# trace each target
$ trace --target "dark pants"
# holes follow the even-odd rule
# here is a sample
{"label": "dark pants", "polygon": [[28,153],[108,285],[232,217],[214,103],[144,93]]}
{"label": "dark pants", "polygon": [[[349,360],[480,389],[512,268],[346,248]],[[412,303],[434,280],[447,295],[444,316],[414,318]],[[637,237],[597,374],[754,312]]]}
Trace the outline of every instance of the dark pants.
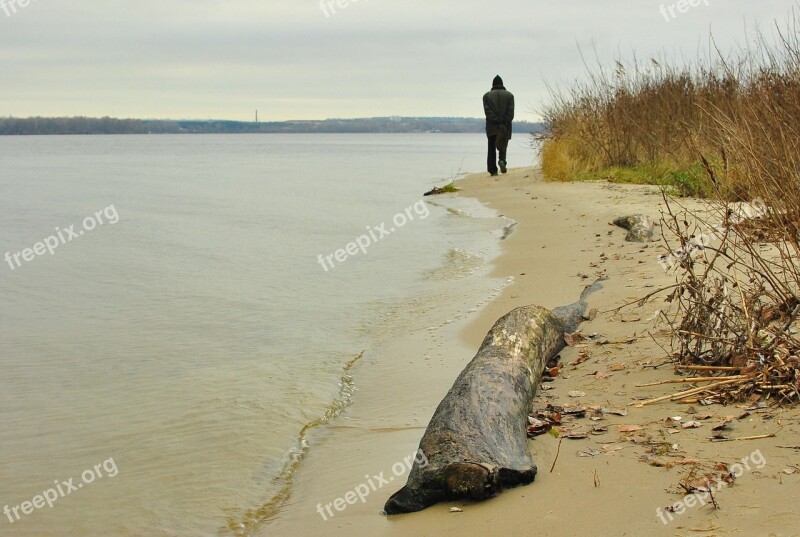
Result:
{"label": "dark pants", "polygon": [[506,149],[497,150],[496,145],[497,135],[488,136],[487,171],[491,174],[498,174],[497,159],[497,154],[499,150],[499,160],[506,161],[507,152]]}

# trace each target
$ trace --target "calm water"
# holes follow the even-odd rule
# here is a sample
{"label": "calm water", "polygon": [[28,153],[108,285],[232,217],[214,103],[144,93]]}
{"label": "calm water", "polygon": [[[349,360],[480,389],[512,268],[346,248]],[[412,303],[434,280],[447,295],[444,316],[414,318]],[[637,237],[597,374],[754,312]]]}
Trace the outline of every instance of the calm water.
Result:
{"label": "calm water", "polygon": [[[472,200],[452,199],[421,202],[421,193],[459,171],[482,171],[484,139],[481,135],[417,135],[32,137],[0,139],[0,255],[10,254],[0,265],[0,417],[0,506],[21,507],[0,517],[0,534],[12,536],[180,536],[223,535],[258,516],[279,514],[284,477],[306,448],[302,436],[309,426],[322,426],[348,404],[358,385],[357,368],[347,369],[361,352],[396,329],[381,321],[394,304],[422,294],[440,278],[463,278],[484,266],[497,251],[498,220]],[[377,229],[396,230],[368,247],[325,272],[317,257],[331,255],[361,235]],[[25,505],[53,486],[53,507]],[[53,255],[34,246],[52,235]]]}

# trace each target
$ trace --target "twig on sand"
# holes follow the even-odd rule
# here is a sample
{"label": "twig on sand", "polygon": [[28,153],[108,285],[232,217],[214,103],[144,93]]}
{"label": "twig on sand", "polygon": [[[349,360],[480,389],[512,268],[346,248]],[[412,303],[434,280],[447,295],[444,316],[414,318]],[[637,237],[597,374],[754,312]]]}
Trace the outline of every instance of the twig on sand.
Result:
{"label": "twig on sand", "polygon": [[550,470],[550,474],[551,473],[553,472],[557,462],[560,451],[562,440],[563,442],[563,437],[560,437],[557,449],[557,452]]}
{"label": "twig on sand", "polygon": [[772,433],[767,434],[750,436],[733,438],[713,438],[709,439],[713,442],[740,441],[756,440],[776,437],[777,433],[781,431],[783,427],[782,427]]}
{"label": "twig on sand", "polygon": [[646,401],[629,403],[629,406],[634,406],[637,408],[641,408],[648,405],[653,404],[667,400],[678,400],[698,393],[716,388],[720,386],[741,382],[742,379],[736,377],[736,379],[717,382],[709,385],[667,395]]}
{"label": "twig on sand", "polygon": [[679,284],[672,284],[659,289],[648,294],[641,298],[626,303],[614,308],[607,310],[599,312],[600,314],[611,313],[617,313],[623,309],[629,306],[636,304],[642,306],[651,298],[667,290],[672,289],[678,287]]}
{"label": "twig on sand", "polygon": [[708,371],[739,371],[743,369],[743,367],[719,366],[711,366],[689,365],[676,365],[675,369],[687,370]]}
{"label": "twig on sand", "polygon": [[713,505],[715,509],[720,509],[720,507],[713,494],[713,486],[708,486],[708,489],[711,500]]}
{"label": "twig on sand", "polygon": [[702,382],[709,382],[729,380],[734,380],[748,378],[751,376],[747,375],[737,375],[739,376],[719,377],[695,377],[660,381],[642,384],[637,384],[636,387],[647,387],[668,384],[697,383]]}

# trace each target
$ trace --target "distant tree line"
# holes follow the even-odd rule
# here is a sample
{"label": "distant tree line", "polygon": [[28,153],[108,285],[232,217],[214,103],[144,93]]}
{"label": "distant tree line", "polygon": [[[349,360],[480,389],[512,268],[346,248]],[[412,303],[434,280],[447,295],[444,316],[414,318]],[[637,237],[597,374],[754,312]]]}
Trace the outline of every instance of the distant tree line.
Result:
{"label": "distant tree line", "polygon": [[[265,122],[249,122],[218,120],[150,120],[76,117],[64,118],[48,118],[42,117],[20,118],[0,118],[0,135],[76,135],[159,134],[264,133],[404,133],[427,132],[456,133],[481,133],[484,128],[484,120],[475,118],[449,118],[393,117],[353,119],[334,119],[303,121]],[[515,132],[539,132],[544,129],[541,123],[515,122]]]}

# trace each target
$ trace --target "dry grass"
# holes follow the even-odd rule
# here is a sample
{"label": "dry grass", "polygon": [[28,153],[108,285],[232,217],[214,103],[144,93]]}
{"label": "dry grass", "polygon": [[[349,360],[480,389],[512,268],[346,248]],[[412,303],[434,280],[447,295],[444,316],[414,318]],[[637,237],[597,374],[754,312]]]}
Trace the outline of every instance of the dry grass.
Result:
{"label": "dry grass", "polygon": [[797,233],[788,232],[781,222],[784,216],[757,200],[748,204],[713,201],[702,214],[684,209],[664,196],[667,210],[662,221],[663,239],[672,253],[664,262],[664,267],[675,272],[676,284],[670,287],[666,300],[671,306],[663,316],[670,325],[672,334],[672,356],[683,366],[705,366],[707,375],[738,373],[738,379],[690,395],[717,402],[747,399],[800,402],[800,341],[797,337],[796,322],[800,313],[800,272]]}
{"label": "dry grass", "polygon": [[798,40],[796,15],[792,15],[781,31],[776,30],[777,45],[770,44],[760,33],[752,49],[739,51],[729,56],[677,67],[663,60],[652,59],[645,63],[616,61],[612,70],[600,66],[588,72],[586,80],[564,90],[554,90],[542,113],[549,129],[541,135],[542,169],[546,178],[553,180],[570,180],[594,177],[625,181],[626,177],[612,171],[627,168],[638,181],[675,187],[678,194],[744,200],[763,194],[762,182],[784,181],[796,171],[800,138],[800,44]]}
{"label": "dry grass", "polygon": [[[800,37],[797,25],[800,20],[793,12],[772,45],[760,33],[753,48],[728,57],[678,68],[653,60],[647,65],[616,63],[614,71],[599,69],[589,75],[588,81],[554,95],[544,114],[550,128],[542,140],[542,168],[547,178],[560,180],[599,177],[640,182],[643,178],[665,186],[668,193],[707,197],[707,212],[685,211],[675,199],[664,196],[668,209],[662,220],[663,239],[668,252],[664,266],[676,276],[675,284],[669,288],[670,313],[663,315],[672,328],[672,356],[682,366],[705,366],[707,375],[738,373],[738,378],[691,391],[691,397],[721,402],[744,400],[800,401],[800,340],[796,337],[800,303]],[[743,210],[740,202],[754,202],[749,209]]]}

